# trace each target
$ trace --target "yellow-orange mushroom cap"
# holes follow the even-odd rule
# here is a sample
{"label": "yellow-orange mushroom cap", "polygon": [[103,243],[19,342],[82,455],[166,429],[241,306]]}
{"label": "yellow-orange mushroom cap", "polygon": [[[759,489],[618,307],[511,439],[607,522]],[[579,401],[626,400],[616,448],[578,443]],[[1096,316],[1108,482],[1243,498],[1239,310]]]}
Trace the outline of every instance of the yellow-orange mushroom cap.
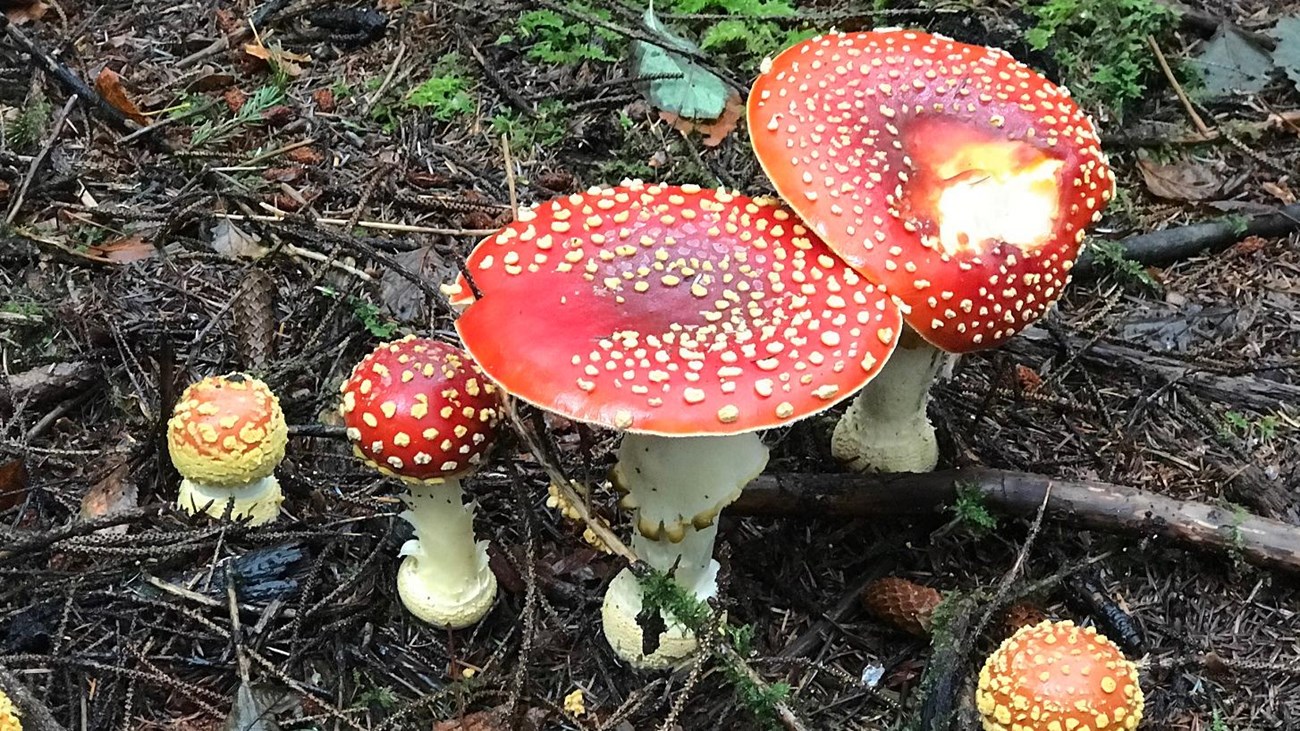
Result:
{"label": "yellow-orange mushroom cap", "polygon": [[191,385],[184,391],[168,423],[168,447],[173,464],[185,478],[199,484],[221,487],[238,487],[271,475],[284,456],[288,436],[286,422],[277,398],[265,383],[247,375],[236,373],[206,378]]}
{"label": "yellow-orange mushroom cap", "polygon": [[987,660],[980,674],[976,696],[976,704],[986,731],[1131,731],[1137,728],[1142,716],[1144,701],[1135,664],[1127,659],[1114,643],[1091,627],[1081,628],[1068,621],[1054,622],[1050,620],[1022,628],[1006,640]]}
{"label": "yellow-orange mushroom cap", "polygon": [[22,731],[22,726],[16,708],[6,694],[0,691],[0,731]]}

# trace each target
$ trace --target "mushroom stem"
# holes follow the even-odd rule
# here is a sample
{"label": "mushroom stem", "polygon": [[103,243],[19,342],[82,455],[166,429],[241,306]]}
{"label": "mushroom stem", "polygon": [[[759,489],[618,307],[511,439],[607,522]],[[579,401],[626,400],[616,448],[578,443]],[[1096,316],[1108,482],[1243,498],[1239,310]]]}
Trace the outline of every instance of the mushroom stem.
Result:
{"label": "mushroom stem", "polygon": [[859,472],[929,472],[937,466],[938,451],[934,428],[927,417],[928,391],[942,368],[950,368],[956,357],[930,344],[909,327],[905,329],[897,347],[876,378],[864,386],[834,429],[831,446],[833,455],[850,469]]}
{"label": "mushroom stem", "polygon": [[[739,496],[744,486],[765,468],[769,452],[755,432],[724,436],[668,437],[629,433],[624,436],[613,478],[616,488],[626,493],[622,505],[634,511],[633,552],[659,571],[672,571],[674,581],[701,601],[715,596],[718,564],[712,559],[718,513]],[[664,668],[692,655],[697,645],[694,633],[671,616],[664,617],[668,629],[660,636],[658,650],[648,655],[643,653],[643,634],[636,617],[642,610],[641,585],[628,569],[623,571],[611,582],[602,607],[603,630],[615,653],[632,665],[643,669]]]}
{"label": "mushroom stem", "polygon": [[274,521],[278,516],[284,497],[277,479],[272,475],[242,485],[220,486],[198,483],[188,479],[182,480],[177,498],[177,506],[191,516],[201,512],[217,519],[226,515],[227,505],[233,500],[230,510],[230,519],[235,520],[247,519],[250,525],[257,526]]}
{"label": "mushroom stem", "polygon": [[700,600],[713,598],[717,592],[716,575],[720,565],[711,558],[717,533],[716,521],[701,529],[688,528],[681,541],[676,543],[648,538],[638,531],[633,532],[631,547],[638,557],[660,572],[671,572],[675,582]]}
{"label": "mushroom stem", "polygon": [[489,567],[485,541],[476,542],[473,527],[474,505],[463,503],[463,491],[459,478],[449,477],[439,481],[412,485],[405,500],[408,509],[400,515],[414,527],[415,537],[401,546],[400,555],[405,557],[398,573],[398,590],[404,605],[415,616],[435,626],[451,629],[463,628],[481,619],[490,608],[496,593],[496,580]]}

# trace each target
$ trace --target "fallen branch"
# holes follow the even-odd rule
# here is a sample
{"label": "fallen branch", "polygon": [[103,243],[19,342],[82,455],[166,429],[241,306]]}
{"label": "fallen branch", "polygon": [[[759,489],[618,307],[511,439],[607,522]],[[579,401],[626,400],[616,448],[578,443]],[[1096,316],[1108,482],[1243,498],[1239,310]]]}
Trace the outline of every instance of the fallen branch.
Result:
{"label": "fallen branch", "polygon": [[[1300,402],[1300,385],[1248,375],[1232,375],[1215,371],[1208,367],[1170,355],[1153,353],[1134,347],[1102,340],[1093,341],[1078,336],[1064,335],[1071,348],[1083,348],[1077,355],[1082,360],[1113,368],[1119,366],[1133,370],[1155,373],[1169,381],[1181,384],[1223,403],[1244,405],[1257,410],[1267,411]],[[1045,330],[1030,328],[1007,344],[1007,349],[1013,353],[1044,357],[1058,347],[1055,340]],[[1277,371],[1286,367],[1279,365]]]}
{"label": "fallen branch", "polygon": [[1060,480],[1042,475],[982,468],[971,468],[927,473],[887,475],[831,474],[795,474],[763,475],[752,482],[728,509],[731,515],[865,517],[887,515],[930,515],[955,501],[959,489],[976,490],[990,507],[1011,515],[1032,516],[1046,496],[1046,516],[1079,527],[1119,533],[1161,537],[1192,547],[1234,554],[1255,565],[1300,574],[1300,529],[1282,522],[1204,503],[1178,500],[1139,489],[1101,482]]}
{"label": "fallen branch", "polygon": [[[1241,219],[1228,217],[1212,221],[1165,229],[1160,231],[1132,236],[1120,241],[1125,256],[1142,264],[1155,265],[1168,264],[1203,253],[1222,250],[1249,236],[1280,237],[1300,229],[1300,203],[1279,208],[1274,212],[1248,217],[1243,226]],[[1097,266],[1089,251],[1085,249],[1073,270],[1074,276],[1088,276],[1096,272]]]}

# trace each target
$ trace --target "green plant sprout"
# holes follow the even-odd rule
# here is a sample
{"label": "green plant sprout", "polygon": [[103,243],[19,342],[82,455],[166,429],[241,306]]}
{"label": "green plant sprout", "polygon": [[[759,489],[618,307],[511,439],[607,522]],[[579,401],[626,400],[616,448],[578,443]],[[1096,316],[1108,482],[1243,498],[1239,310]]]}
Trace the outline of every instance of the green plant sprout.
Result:
{"label": "green plant sprout", "polygon": [[1141,263],[1129,258],[1122,244],[1117,241],[1090,241],[1089,248],[1095,262],[1124,280],[1141,285],[1155,291],[1159,291],[1160,287],[1158,283]]}
{"label": "green plant sprout", "polygon": [[528,154],[537,146],[548,147],[561,141],[568,130],[565,105],[557,100],[548,100],[539,105],[534,118],[530,119],[512,109],[495,114],[489,123],[494,137],[505,135],[509,138],[511,150],[518,154]]}
{"label": "green plant sprout", "polygon": [[1282,423],[1281,418],[1276,414],[1263,415],[1253,419],[1243,412],[1232,410],[1223,413],[1222,422],[1219,431],[1221,437],[1226,439],[1239,438],[1248,440],[1253,439],[1263,442],[1269,442],[1275,438]]}
{"label": "green plant sprout", "polygon": [[30,98],[26,104],[5,131],[5,140],[10,147],[21,148],[34,144],[39,141],[50,121],[52,109],[50,102],[43,92],[37,90]]}
{"label": "green plant sprout", "polygon": [[1045,0],[1028,7],[1029,14],[1036,19],[1036,25],[1025,33],[1025,39],[1033,50],[1048,51],[1067,75],[1066,84],[1085,106],[1105,108],[1114,119],[1122,119],[1125,107],[1144,96],[1147,81],[1156,71],[1156,62],[1147,41],[1148,36],[1161,37],[1174,27],[1177,16],[1171,9],[1153,0]]}
{"label": "green plant sprout", "polygon": [[325,286],[316,286],[317,290],[326,296],[337,299],[343,299],[351,308],[354,315],[368,332],[375,337],[381,339],[389,339],[398,329],[400,325],[396,322],[384,318],[379,307],[365,300],[352,295],[343,295],[333,288]]}
{"label": "green plant sprout", "polygon": [[227,138],[245,126],[260,123],[264,114],[273,107],[284,101],[284,90],[276,85],[268,85],[260,88],[247,98],[239,109],[232,117],[222,120],[207,120],[194,128],[191,134],[191,146],[199,146],[211,142],[216,142]]}
{"label": "green plant sprout", "polygon": [[996,517],[988,510],[984,496],[978,489],[967,485],[959,485],[957,489],[957,498],[951,509],[959,523],[966,525],[979,534],[987,533],[996,529],[998,524]]}
{"label": "green plant sprout", "polygon": [[[516,23],[514,34],[507,33],[500,36],[495,43],[504,44],[519,39],[527,48],[525,54],[528,58],[545,63],[559,65],[571,65],[589,61],[612,62],[620,58],[619,46],[623,40],[619,35],[605,28],[575,21],[573,17],[548,9],[540,9],[523,13]],[[611,16],[607,10],[577,2],[570,2],[567,7],[580,17],[587,16],[608,22]]]}
{"label": "green plant sprout", "polygon": [[468,91],[469,81],[458,53],[453,52],[445,55],[434,65],[429,78],[409,91],[404,97],[402,103],[405,107],[422,110],[439,121],[450,121],[456,117],[474,111],[475,101]]}
{"label": "green plant sprout", "polygon": [[[643,607],[646,611],[669,614],[702,639],[706,637],[714,620],[714,614],[707,602],[698,599],[682,588],[668,575],[646,567],[649,573],[637,576],[643,591]],[[765,684],[755,681],[740,665],[740,660],[733,661],[721,652],[714,652],[712,656],[719,661],[724,675],[733,685],[738,702],[750,712],[763,728],[773,729],[779,728],[777,706],[789,697],[792,688],[786,683]],[[724,624],[720,629],[721,639],[729,643],[736,656],[742,659],[752,651],[753,628],[747,625],[733,626]],[[712,643],[705,641],[701,645],[708,648]]]}

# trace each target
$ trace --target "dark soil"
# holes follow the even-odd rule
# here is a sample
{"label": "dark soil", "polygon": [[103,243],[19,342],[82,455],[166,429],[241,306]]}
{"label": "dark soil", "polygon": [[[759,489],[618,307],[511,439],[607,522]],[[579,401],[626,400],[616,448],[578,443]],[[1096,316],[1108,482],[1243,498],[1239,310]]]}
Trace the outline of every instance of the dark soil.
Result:
{"label": "dark soil", "polygon": [[[85,80],[107,67],[121,74],[127,95],[159,121],[184,102],[211,110],[131,136],[79,103],[54,132],[69,93],[10,39],[0,41],[0,114],[8,131],[0,165],[9,220],[0,247],[0,660],[65,729],[218,729],[233,710],[243,675],[285,728],[446,729],[753,729],[760,725],[715,664],[696,675],[633,673],[614,658],[599,632],[600,596],[622,561],[590,549],[576,526],[545,506],[547,479],[532,456],[509,444],[470,485],[503,591],[489,618],[465,632],[436,632],[405,614],[392,583],[408,527],[398,519],[400,486],[367,470],[334,431],[337,390],[351,366],[384,337],[414,332],[453,340],[452,315],[437,290],[484,231],[508,220],[512,195],[525,204],[633,175],[765,191],[742,128],[712,149],[658,121],[618,63],[541,64],[515,42],[494,44],[525,8],[504,2],[380,2],[367,13],[341,13],[335,4],[267,2],[259,31],[266,46],[302,55],[280,102],[196,142],[202,119],[227,120],[273,77],[265,62],[235,48],[203,52],[214,40],[245,29],[258,8],[238,3],[57,2],[20,31]],[[1134,278],[1108,266],[1077,282],[1032,336],[961,360],[952,379],[936,387],[931,408],[946,466],[978,465],[1113,482],[1300,524],[1300,409],[1269,394],[1270,384],[1300,385],[1300,237],[1253,239]],[[923,521],[723,518],[719,542],[729,622],[754,627],[753,669],[768,683],[790,683],[789,706],[808,729],[891,729],[917,717],[930,641],[898,633],[866,615],[852,595],[867,579],[894,574],[986,601],[1023,548],[1029,523],[1005,518],[989,532],[947,513]],[[1028,550],[1023,583],[1075,568],[1134,621],[1146,640],[1141,669],[1150,729],[1300,729],[1300,592],[1295,577],[1140,536],[1100,534],[1049,519]],[[1292,202],[1300,156],[1295,124],[1227,144],[1176,145],[1190,128],[1172,90],[1158,78],[1124,128],[1106,130],[1125,197],[1094,232],[1103,240]],[[172,507],[178,478],[166,457],[161,427],[186,383],[239,368],[266,378],[298,431],[278,474],[287,494],[284,518],[263,529],[189,518]],[[1137,167],[1139,149],[1217,169],[1238,182],[1218,199],[1190,203],[1151,196]],[[452,50],[463,61],[472,107],[447,122],[396,102]],[[825,449],[836,411],[772,435],[774,472],[835,471]],[[615,438],[556,422],[550,432],[572,475],[599,484]],[[1296,89],[1280,78],[1261,93],[1205,109],[1208,123],[1253,122],[1300,107]],[[997,6],[969,11],[979,23],[920,13],[913,20],[973,42],[1013,39],[1022,15]],[[1206,387],[1206,381],[1089,353],[1100,342],[1177,359],[1190,373],[1258,378],[1250,398]],[[1103,619],[1066,583],[1051,584],[1030,598],[1048,616],[1095,624]],[[1257,29],[1289,11],[1266,2],[1208,4],[1203,11]],[[528,141],[529,115],[553,100],[564,104],[555,140]],[[1209,33],[1186,25],[1164,51],[1175,59],[1193,52]],[[12,136],[22,112],[44,102],[51,110],[28,140]],[[869,13],[822,2],[842,28],[870,26]],[[493,115],[514,114],[511,177]],[[996,621],[968,659],[973,667],[1006,631]],[[597,511],[622,527],[613,494],[595,491]],[[565,715],[563,699],[581,688],[588,713]],[[511,709],[511,721],[472,715],[487,709]],[[619,26],[635,24],[635,9],[612,16]]]}

